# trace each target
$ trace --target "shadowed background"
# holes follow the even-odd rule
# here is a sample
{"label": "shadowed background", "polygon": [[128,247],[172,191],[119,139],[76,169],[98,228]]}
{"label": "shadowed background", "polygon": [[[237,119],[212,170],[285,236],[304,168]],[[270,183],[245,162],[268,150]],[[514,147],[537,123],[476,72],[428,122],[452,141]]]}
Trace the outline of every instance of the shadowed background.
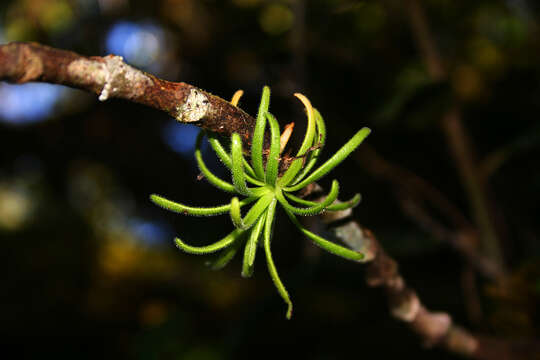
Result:
{"label": "shadowed background", "polygon": [[[297,145],[306,123],[301,104],[291,94],[305,93],[326,119],[329,139],[322,157],[331,155],[362,125],[374,130],[366,143],[321,184],[327,186],[333,177],[341,180],[343,200],[360,191],[364,198],[353,214],[360,223],[373,230],[388,252],[399,261],[403,275],[428,307],[445,311],[471,330],[511,339],[538,336],[537,304],[540,297],[539,237],[540,157],[540,44],[538,40],[540,7],[532,0],[480,1],[423,0],[423,14],[446,72],[441,78],[428,69],[429,56],[418,49],[425,34],[407,2],[381,1],[160,0],[153,2],[133,0],[19,0],[0,3],[0,42],[35,41],[87,55],[118,54],[131,64],[166,80],[184,81],[227,99],[239,88],[246,92],[239,105],[254,116],[263,85],[272,88],[271,109],[282,125],[296,121],[293,143]],[[285,308],[270,279],[260,252],[253,279],[240,278],[240,256],[223,270],[215,273],[204,266],[208,258],[180,253],[171,242],[175,235],[194,245],[213,243],[232,229],[228,215],[217,218],[191,218],[169,213],[153,205],[147,198],[153,192],[190,205],[224,204],[230,197],[199,180],[193,154],[198,127],[183,125],[154,110],[115,99],[100,103],[95,96],[61,86],[34,83],[17,86],[0,82],[0,239],[3,246],[0,316],[2,342],[31,357],[80,358],[215,359],[284,357],[296,352],[309,359],[334,359],[348,356],[387,357],[403,355],[420,359],[452,359],[456,357],[438,350],[425,350],[407,328],[389,317],[383,293],[365,287],[363,267],[319,251],[280,214],[273,244],[275,262],[296,307],[291,321],[285,321]],[[442,120],[456,105],[472,149],[464,158],[474,159],[475,179],[464,178]],[[503,276],[479,273],[455,243],[498,264]],[[205,159],[217,173],[228,175],[206,145]]]}

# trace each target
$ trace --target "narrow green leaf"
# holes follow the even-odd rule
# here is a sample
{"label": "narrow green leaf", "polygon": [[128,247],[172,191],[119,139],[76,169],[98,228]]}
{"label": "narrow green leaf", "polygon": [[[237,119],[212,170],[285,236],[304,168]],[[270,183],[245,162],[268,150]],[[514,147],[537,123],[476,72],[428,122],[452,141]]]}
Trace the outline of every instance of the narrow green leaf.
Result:
{"label": "narrow green leaf", "polygon": [[[296,156],[296,157],[300,157],[304,156],[309,149],[313,146],[316,129],[316,122],[311,104],[307,98],[304,95],[296,93],[295,96],[300,99],[305,106],[307,112],[308,122],[305,136],[301,146]],[[304,158],[300,158],[293,161],[283,176],[278,180],[278,184],[283,187],[289,185],[301,169],[304,162]]]}
{"label": "narrow green leaf", "polygon": [[263,154],[264,135],[266,123],[266,113],[268,110],[270,102],[270,90],[268,86],[264,86],[257,116],[255,127],[253,134],[251,150],[251,161],[256,175],[258,179],[264,179]]}
{"label": "narrow green leaf", "polygon": [[317,146],[317,149],[313,150],[309,155],[305,165],[298,174],[293,182],[293,184],[297,183],[303,179],[315,165],[319,158],[325,143],[326,139],[326,128],[325,123],[321,115],[318,110],[314,108],[313,111],[317,126],[317,133],[312,146]]}
{"label": "narrow green leaf", "polygon": [[[230,170],[232,170],[232,161],[229,155],[219,140],[217,134],[209,132],[208,137],[209,142],[212,148],[222,163]],[[255,174],[253,170],[249,164],[244,157],[243,161],[246,172],[246,179],[259,186],[264,185],[264,182],[257,180]]]}
{"label": "narrow green leaf", "polygon": [[238,198],[234,196],[231,200],[230,207],[230,215],[234,226],[239,229],[246,230],[248,227],[244,224],[242,220],[240,207]]}
{"label": "narrow green leaf", "polygon": [[249,229],[266,209],[272,200],[274,195],[270,193],[269,194],[261,196],[255,204],[251,208],[246,215],[244,219],[241,218],[240,203],[236,197],[232,198],[231,203],[231,208],[230,213],[233,224],[236,228],[240,229],[245,230]]}
{"label": "narrow green leaf", "polygon": [[288,307],[286,315],[286,319],[290,319],[292,315],[293,306],[288,293],[286,289],[281,281],[274,263],[272,257],[270,246],[271,242],[273,222],[274,221],[276,206],[276,200],[273,200],[269,206],[266,215],[266,220],[264,232],[264,246],[268,269],[272,280],[276,288]]}
{"label": "narrow green leaf", "polygon": [[232,193],[236,192],[235,187],[231,184],[223,180],[216,176],[208,169],[203,160],[200,147],[202,139],[204,135],[204,132],[200,132],[197,138],[195,152],[195,157],[199,168],[202,173],[209,183],[222,190],[226,192],[232,192]]}
{"label": "narrow green leaf", "polygon": [[234,132],[231,138],[231,142],[232,174],[234,187],[238,193],[247,196],[251,195],[251,192],[248,188],[245,181],[245,174],[243,166],[243,162],[242,141],[240,135]]}
{"label": "narrow green leaf", "polygon": [[349,260],[358,261],[364,259],[364,254],[357,252],[336,244],[329,241],[311,232],[303,227],[296,218],[294,214],[288,210],[284,208],[285,211],[291,220],[304,235],[310,239],[317,245],[327,251],[333,254],[344,258]]}
{"label": "narrow green leaf", "polygon": [[294,186],[286,187],[285,190],[291,192],[296,191],[319,179],[324,176],[349,156],[363,141],[367,137],[371,131],[370,129],[364,127],[353,136],[344,146],[322,165],[314,171],[302,181]]}
{"label": "narrow green leaf", "polygon": [[[355,194],[354,197],[347,201],[331,205],[326,208],[327,211],[340,211],[345,210],[349,208],[355,207],[361,200],[361,194]],[[301,205],[311,206],[315,206],[319,203],[315,202],[306,200],[286,192],[284,192],[285,196]]]}
{"label": "narrow green leaf", "polygon": [[206,262],[206,265],[210,267],[213,270],[219,270],[225,267],[234,257],[243,243],[243,242],[248,232],[244,232],[234,240],[233,243],[221,251],[221,252],[215,259]]}
{"label": "narrow green leaf", "polygon": [[232,167],[232,161],[229,155],[221,143],[218,138],[218,135],[214,133],[208,132],[207,134],[209,143],[214,151],[218,157],[224,164],[227,168],[231,169]]}
{"label": "narrow green leaf", "polygon": [[262,213],[256,223],[252,228],[250,232],[250,235],[245,247],[244,254],[242,273],[242,277],[251,277],[253,273],[258,241],[263,229],[266,219],[266,213]]}
{"label": "narrow green leaf", "polygon": [[228,246],[240,236],[244,230],[236,229],[230,233],[226,236],[220,240],[210,245],[205,246],[201,247],[197,247],[191,246],[182,242],[180,238],[175,238],[175,242],[177,247],[181,250],[191,254],[195,254],[199,255],[206,254],[218,251]]}
{"label": "narrow green leaf", "polygon": [[336,200],[338,196],[339,190],[339,186],[338,181],[334,180],[330,191],[325,200],[310,207],[306,208],[301,208],[295,207],[289,204],[283,195],[281,191],[277,192],[276,196],[281,205],[286,209],[291,212],[299,215],[305,215],[309,216],[316,215],[322,212]]}
{"label": "narrow green leaf", "polygon": [[267,160],[266,169],[265,182],[270,185],[275,185],[276,179],[278,174],[278,170],[280,151],[280,132],[279,125],[277,121],[273,115],[267,112],[266,116],[270,126],[271,137],[270,150]]}
{"label": "narrow green leaf", "polygon": [[[150,200],[159,206],[165,209],[178,213],[186,215],[199,216],[213,216],[222,214],[226,213],[230,211],[231,205],[229,204],[212,207],[195,207],[189,206],[169,200],[156,194],[150,195]],[[254,197],[250,197],[243,200],[239,202],[239,208],[254,201],[258,198]]]}
{"label": "narrow green leaf", "polygon": [[247,182],[249,182],[254,185],[259,186],[264,186],[265,184],[264,182],[256,179],[246,173],[245,174],[245,178]]}

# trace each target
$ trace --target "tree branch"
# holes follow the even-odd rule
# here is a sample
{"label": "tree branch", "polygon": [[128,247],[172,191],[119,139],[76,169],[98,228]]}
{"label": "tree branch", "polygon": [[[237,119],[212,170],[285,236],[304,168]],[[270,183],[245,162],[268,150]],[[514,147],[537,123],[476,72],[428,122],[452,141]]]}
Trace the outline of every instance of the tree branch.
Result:
{"label": "tree branch", "polygon": [[[224,100],[185,83],[175,83],[162,80],[125,64],[121,57],[110,55],[103,57],[85,57],[72,52],[56,49],[33,43],[12,43],[0,46],[0,80],[21,83],[39,81],[65,85],[89,91],[99,95],[101,101],[114,97],[150,106],[167,113],[182,123],[193,123],[203,128],[227,136],[235,132],[240,133],[248,143],[251,138],[255,122],[253,118]],[[429,311],[421,302],[415,291],[407,286],[404,279],[399,273],[397,263],[385,253],[381,245],[370,231],[361,227],[357,222],[350,220],[351,210],[324,214],[320,218],[320,227],[324,229],[326,223],[335,240],[343,242],[352,249],[366,254],[364,262],[368,263],[367,279],[368,285],[382,287],[387,295],[392,315],[408,324],[413,331],[418,334],[426,345],[439,345],[452,352],[461,354],[477,359],[501,359],[499,355],[509,353],[504,359],[518,359],[522,357],[514,357],[513,347],[504,342],[481,338],[453,324],[449,314]],[[532,347],[524,347],[529,352]],[[502,351],[493,351],[494,347]]]}
{"label": "tree branch", "polygon": [[[478,235],[473,226],[453,203],[436,188],[424,179],[408,170],[388,161],[379,154],[369,144],[364,144],[360,150],[356,152],[355,160],[360,163],[366,171],[381,179],[389,182],[403,196],[399,196],[403,211],[423,229],[438,239],[448,243],[463,255],[467,262],[484,276],[492,280],[499,278],[504,273],[498,264],[479,252],[476,246]],[[420,205],[425,200],[440,212],[451,225],[453,229],[448,229],[438,222]]]}
{"label": "tree branch", "polygon": [[369,286],[382,288],[386,294],[391,314],[395,318],[406,323],[411,330],[418,335],[425,346],[429,347],[436,346],[441,347],[450,352],[462,355],[472,359],[485,360],[515,360],[529,358],[531,354],[540,354],[540,344],[536,341],[513,341],[473,334],[464,328],[453,323],[451,316],[444,312],[435,312],[430,310],[423,304],[415,291],[408,286],[399,271],[397,262],[386,253],[372,232],[361,226],[354,220],[350,218],[350,212],[342,212],[342,217],[330,212],[319,216],[323,222],[328,222],[329,238],[345,243],[349,248],[366,253],[365,263],[367,261],[366,281]]}
{"label": "tree branch", "polygon": [[[448,145],[465,189],[481,238],[484,251],[501,270],[505,268],[503,253],[501,249],[501,241],[495,221],[494,207],[493,200],[488,197],[486,189],[488,185],[486,181],[482,182],[480,170],[476,163],[473,145],[469,135],[464,126],[460,106],[456,101],[441,118],[441,127],[447,139]],[[405,4],[414,38],[430,76],[436,81],[444,81],[448,76],[447,70],[444,65],[441,54],[437,48],[422,5],[418,0],[407,0]],[[500,221],[499,227],[503,226]]]}
{"label": "tree branch", "polygon": [[252,130],[255,123],[255,119],[239,108],[233,106],[229,102],[186,83],[165,81],[126,64],[120,56],[86,57],[70,51],[60,50],[36,43],[14,42],[6,45],[0,45],[0,80],[16,83],[22,83],[37,81],[64,85],[88,91],[99,95],[99,100],[104,101],[110,98],[119,98],[146,105],[165,112],[182,123],[192,123],[202,128],[228,137],[234,132],[239,133],[247,144],[251,143]]}

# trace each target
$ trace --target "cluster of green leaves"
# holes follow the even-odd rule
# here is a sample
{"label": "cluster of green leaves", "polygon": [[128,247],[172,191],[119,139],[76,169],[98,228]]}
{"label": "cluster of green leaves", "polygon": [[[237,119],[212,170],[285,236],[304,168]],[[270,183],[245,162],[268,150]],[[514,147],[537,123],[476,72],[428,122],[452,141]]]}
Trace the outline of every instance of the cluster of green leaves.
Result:
{"label": "cluster of green leaves", "polygon": [[[307,201],[293,194],[318,180],[327,174],[357,148],[371,131],[367,128],[361,129],[340,149],[329,159],[315,170],[311,171],[318,160],[326,138],[326,128],[322,117],[305,96],[296,94],[306,107],[308,122],[306,133],[300,148],[288,168],[280,173],[281,135],[277,119],[268,111],[270,99],[270,89],[264,87],[254,130],[251,151],[251,163],[244,156],[241,137],[236,132],[231,137],[230,152],[227,152],[215,134],[207,134],[211,146],[219,158],[232,173],[232,183],[222,180],[211,172],[203,161],[201,153],[201,142],[205,133],[201,131],[196,143],[195,157],[201,172],[210,183],[221,190],[243,196],[242,200],[234,196],[230,203],[214,207],[194,207],[174,202],[157,195],[151,195],[151,201],[164,208],[182,214],[198,216],[210,216],[229,213],[235,229],[222,239],[208,246],[198,247],[190,246],[177,237],[175,241],[178,248],[188,253],[197,254],[205,254],[222,251],[212,267],[221,268],[229,262],[244,243],[245,243],[242,276],[249,277],[253,274],[255,256],[261,238],[270,275],[278,291],[288,306],[287,319],[292,315],[292,303],[275,267],[271,251],[271,242],[277,203],[279,204],[297,228],[317,245],[333,254],[355,261],[361,260],[364,255],[331,242],[308,230],[300,224],[295,215],[316,215],[326,211],[341,211],[356,206],[360,200],[359,193],[347,202],[336,202],[339,190],[339,183],[334,179],[329,193],[322,202]],[[270,131],[270,147],[266,151],[263,147],[267,123]],[[241,214],[241,207],[254,203],[244,217]],[[232,103],[236,105],[238,97],[234,96]]]}

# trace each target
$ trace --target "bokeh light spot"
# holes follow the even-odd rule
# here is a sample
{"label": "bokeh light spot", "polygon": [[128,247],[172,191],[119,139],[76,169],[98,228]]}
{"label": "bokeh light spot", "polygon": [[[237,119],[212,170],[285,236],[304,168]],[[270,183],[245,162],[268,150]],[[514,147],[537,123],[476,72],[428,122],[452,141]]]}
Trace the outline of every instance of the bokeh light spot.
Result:
{"label": "bokeh light spot", "polygon": [[41,15],[40,20],[43,27],[49,31],[53,32],[58,32],[62,31],[66,29],[72,25],[74,19],[74,15],[70,5],[65,1],[55,1],[49,3],[48,6],[44,6],[44,10]]}
{"label": "bokeh light spot", "polygon": [[9,186],[5,184],[0,184],[0,229],[11,230],[15,230],[21,227],[27,220],[29,218],[32,211],[32,200],[29,193],[26,191]]}
{"label": "bokeh light spot", "polygon": [[0,86],[0,121],[13,124],[25,124],[38,122],[47,118],[52,112],[55,106],[61,98],[66,93],[66,88],[59,85],[40,83],[30,83],[18,85],[14,85],[3,83]]}
{"label": "bokeh light spot", "polygon": [[186,124],[179,124],[175,121],[171,121],[163,128],[162,135],[166,144],[174,150],[174,151],[180,153],[184,157],[191,159],[193,158],[193,153],[195,148],[196,138],[201,130],[197,126]]}
{"label": "bokeh light spot", "polygon": [[137,240],[144,244],[148,246],[153,246],[165,244],[169,245],[172,232],[165,224],[154,221],[147,220],[139,218],[135,218],[130,221],[130,227]]}
{"label": "bokeh light spot", "polygon": [[165,43],[164,31],[156,25],[147,23],[138,23],[126,21],[122,21],[115,24],[110,30],[107,35],[106,42],[106,48],[107,52],[122,56],[130,63],[136,66],[148,69],[155,64],[160,54],[164,51]]}
{"label": "bokeh light spot", "polygon": [[271,4],[264,8],[259,18],[259,22],[261,27],[263,31],[271,35],[279,35],[285,32],[291,28],[294,21],[294,16],[291,10],[287,6],[280,4]]}

